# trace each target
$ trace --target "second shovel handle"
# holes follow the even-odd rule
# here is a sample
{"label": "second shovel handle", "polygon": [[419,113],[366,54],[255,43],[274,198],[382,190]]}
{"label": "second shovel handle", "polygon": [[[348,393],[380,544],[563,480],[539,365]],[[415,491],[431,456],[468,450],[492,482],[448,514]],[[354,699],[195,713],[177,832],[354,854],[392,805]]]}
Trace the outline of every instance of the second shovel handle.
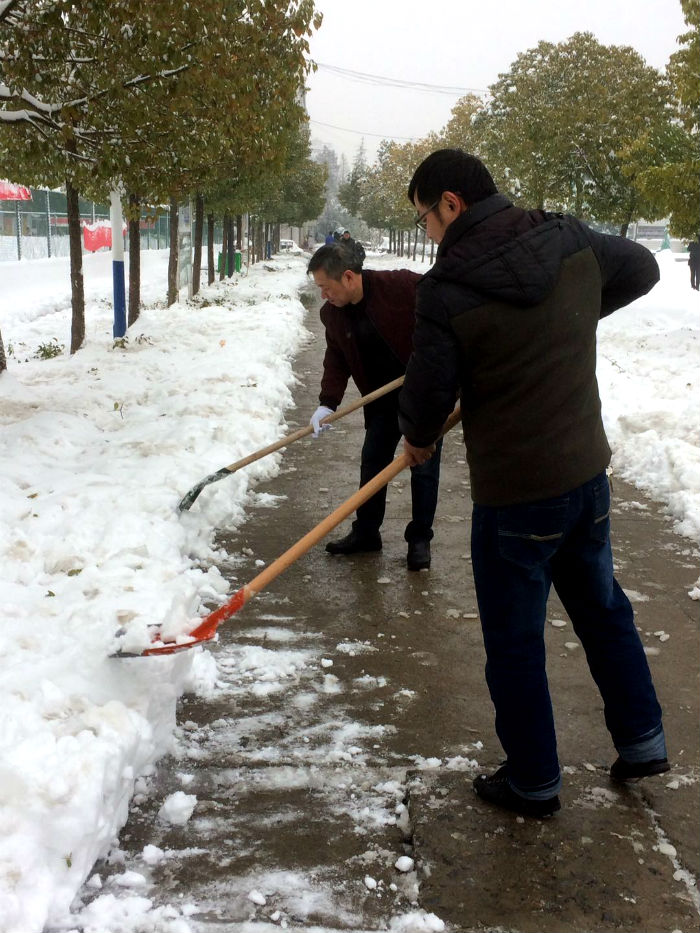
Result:
{"label": "second shovel handle", "polygon": [[[309,425],[283,437],[277,441],[223,468],[227,472],[232,473],[267,455],[285,447],[299,439],[312,433],[313,427]],[[321,424],[329,424],[341,418],[398,388],[403,384],[404,376],[401,376],[391,382],[343,407],[327,416],[322,420]]]}

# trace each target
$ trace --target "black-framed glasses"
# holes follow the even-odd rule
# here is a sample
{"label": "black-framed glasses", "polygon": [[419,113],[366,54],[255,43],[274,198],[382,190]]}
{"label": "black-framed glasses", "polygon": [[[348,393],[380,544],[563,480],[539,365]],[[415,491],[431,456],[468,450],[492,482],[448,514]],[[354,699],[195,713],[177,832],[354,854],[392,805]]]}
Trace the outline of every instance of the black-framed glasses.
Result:
{"label": "black-framed glasses", "polygon": [[439,204],[441,199],[439,199],[433,204],[423,213],[415,220],[415,227],[422,231],[426,233],[427,225],[427,217],[431,211],[433,211]]}

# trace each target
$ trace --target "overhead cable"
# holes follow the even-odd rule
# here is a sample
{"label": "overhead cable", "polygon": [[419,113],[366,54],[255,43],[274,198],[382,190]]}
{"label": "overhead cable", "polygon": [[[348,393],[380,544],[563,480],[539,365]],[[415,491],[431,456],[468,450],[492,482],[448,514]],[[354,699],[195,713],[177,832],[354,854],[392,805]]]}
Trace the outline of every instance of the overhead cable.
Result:
{"label": "overhead cable", "polygon": [[428,92],[452,95],[462,95],[467,93],[484,94],[488,93],[486,89],[454,86],[435,85],[421,82],[409,81],[390,77],[371,74],[352,70],[317,62],[318,68],[347,79],[376,86],[380,85]]}
{"label": "overhead cable", "polygon": [[313,119],[309,119],[309,123],[325,127],[344,132],[351,133],[362,136],[367,136],[385,139],[409,141],[415,141],[418,137],[395,136],[385,133],[383,134],[367,132],[363,132],[355,130],[321,122]]}

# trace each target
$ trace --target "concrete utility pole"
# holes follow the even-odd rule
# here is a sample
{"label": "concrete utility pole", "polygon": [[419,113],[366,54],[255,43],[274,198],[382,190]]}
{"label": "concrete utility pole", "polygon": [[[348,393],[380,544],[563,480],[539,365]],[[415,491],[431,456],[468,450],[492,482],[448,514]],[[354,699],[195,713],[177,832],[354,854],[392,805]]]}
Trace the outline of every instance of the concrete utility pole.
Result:
{"label": "concrete utility pole", "polygon": [[123,220],[120,194],[118,190],[112,190],[110,194],[110,217],[112,236],[113,295],[114,318],[113,329],[113,338],[122,338],[126,332],[125,270],[124,269]]}
{"label": "concrete utility pole", "polygon": [[16,199],[15,202],[16,234],[17,244],[17,256],[18,260],[22,260],[21,232],[21,224],[19,207],[19,203]]}
{"label": "concrete utility pole", "polygon": [[48,258],[51,258],[52,254],[51,235],[51,227],[50,204],[50,193],[48,187],[45,192],[46,198],[46,207],[47,229],[47,248]]}

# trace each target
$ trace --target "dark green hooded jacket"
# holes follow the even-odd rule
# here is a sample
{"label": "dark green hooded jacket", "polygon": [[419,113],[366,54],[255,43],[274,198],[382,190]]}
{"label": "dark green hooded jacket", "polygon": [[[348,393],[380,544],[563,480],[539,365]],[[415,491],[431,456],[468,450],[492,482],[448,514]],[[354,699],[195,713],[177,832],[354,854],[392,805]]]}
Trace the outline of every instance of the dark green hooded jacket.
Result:
{"label": "dark green hooded jacket", "polygon": [[596,374],[596,330],[599,319],[648,292],[659,279],[658,265],[648,249],[621,237],[598,234],[572,216],[515,208],[507,198],[497,193],[478,203],[448,226],[434,266],[418,283],[414,347],[399,400],[399,424],[404,435],[414,446],[428,446],[438,435],[459,394],[473,501],[481,505],[502,506],[536,501],[565,494],[600,473],[609,464],[610,450],[604,431]]}

